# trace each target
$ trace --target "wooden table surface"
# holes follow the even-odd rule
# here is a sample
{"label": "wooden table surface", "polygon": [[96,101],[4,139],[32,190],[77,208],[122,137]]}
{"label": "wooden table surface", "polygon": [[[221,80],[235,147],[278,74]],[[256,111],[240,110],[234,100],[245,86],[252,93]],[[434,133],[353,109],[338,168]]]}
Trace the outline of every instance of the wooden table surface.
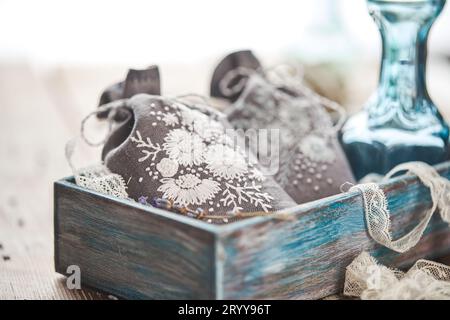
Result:
{"label": "wooden table surface", "polygon": [[[0,149],[0,189],[0,299],[109,299],[114,297],[88,290],[68,290],[65,285],[65,278],[55,273],[53,263],[53,182],[71,173],[64,156],[64,144],[78,133],[80,120],[96,106],[98,95],[105,86],[123,77],[126,69],[122,66],[98,68],[91,67],[57,68],[50,70],[42,70],[23,62],[0,63]],[[173,91],[179,88],[189,87],[189,91],[204,92],[207,87],[207,76],[204,80],[194,81],[187,77],[166,87]],[[450,107],[450,94],[448,89],[437,90],[440,101],[449,102],[443,113],[448,114]],[[167,67],[166,72],[173,74],[175,69]],[[195,68],[191,68],[191,75],[199,71]]]}
{"label": "wooden table surface", "polygon": [[24,64],[9,64],[0,66],[0,101],[1,107],[0,126],[1,130],[0,139],[2,147],[0,169],[1,190],[0,197],[0,299],[86,299],[105,298],[105,296],[91,291],[66,289],[64,277],[54,273],[53,260],[53,200],[52,181],[70,174],[64,156],[64,143],[75,134],[76,123],[81,118],[80,109],[71,108],[70,102],[63,103],[64,98],[59,94],[64,94],[64,90],[59,90],[57,95],[50,94],[49,85],[54,82],[52,86],[64,87],[63,79],[48,79],[44,81],[36,76],[31,67]]}

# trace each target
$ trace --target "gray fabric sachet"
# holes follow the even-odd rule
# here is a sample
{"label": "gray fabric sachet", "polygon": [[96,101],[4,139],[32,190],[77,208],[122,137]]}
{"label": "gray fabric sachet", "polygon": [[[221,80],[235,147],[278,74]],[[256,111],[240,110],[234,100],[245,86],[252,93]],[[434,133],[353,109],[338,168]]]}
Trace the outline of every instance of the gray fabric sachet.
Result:
{"label": "gray fabric sachet", "polygon": [[254,162],[253,158],[235,146],[233,140],[224,131],[229,126],[223,114],[200,105],[195,106],[179,100],[175,100],[153,95],[139,94],[125,101],[125,106],[121,108],[128,113],[127,120],[117,126],[105,145],[104,160],[107,167],[113,172],[121,175],[127,184],[127,191],[130,197],[141,202],[155,198],[166,199],[179,208],[188,208],[202,212],[200,218],[206,221],[216,223],[226,223],[243,213],[259,213],[266,214],[294,206],[295,202],[285,192],[272,178],[264,176],[258,163]]}
{"label": "gray fabric sachet", "polygon": [[[160,95],[161,91],[160,80],[160,74],[158,66],[153,65],[145,69],[129,69],[126,76],[125,80],[118,82],[107,87],[101,94],[99,102],[99,107],[113,101],[126,98],[130,98],[136,94],[145,93],[149,94]],[[121,121],[127,118],[127,114],[123,114],[119,112],[115,115],[115,121]],[[107,118],[107,113],[102,112],[98,114],[98,118]]]}
{"label": "gray fabric sachet", "polygon": [[[279,129],[279,136],[276,141],[269,142],[279,144],[279,160],[278,169],[274,176],[275,181],[298,203],[303,203],[340,193],[340,186],[346,182],[354,183],[354,179],[348,162],[340,145],[330,116],[322,104],[288,86],[284,87],[278,83],[274,85],[260,70],[249,74],[238,98],[225,111],[229,122],[237,129]],[[227,73],[223,69],[224,62],[219,64],[221,74],[225,77]],[[215,72],[214,81],[220,81]],[[224,59],[230,59],[231,54]]]}

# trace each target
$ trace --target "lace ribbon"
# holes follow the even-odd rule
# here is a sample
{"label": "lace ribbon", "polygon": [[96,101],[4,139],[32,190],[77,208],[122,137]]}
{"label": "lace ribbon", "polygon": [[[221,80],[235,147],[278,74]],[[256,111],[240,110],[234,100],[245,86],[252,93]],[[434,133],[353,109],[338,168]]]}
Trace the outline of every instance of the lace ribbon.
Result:
{"label": "lace ribbon", "polygon": [[366,252],[362,252],[346,269],[346,276],[344,288],[344,295],[356,297],[366,300],[383,300],[404,299],[413,300],[436,299],[450,299],[450,267],[435,262],[424,260],[418,260],[410,270],[405,273],[396,269],[391,269],[377,263],[375,259]]}
{"label": "lace ribbon", "polygon": [[74,166],[72,159],[77,143],[78,138],[74,138],[67,143],[65,148],[66,158],[71,168],[77,185],[100,193],[124,199],[128,198],[127,187],[125,182],[122,176],[113,173],[103,164],[99,164],[79,169]]}
{"label": "lace ribbon", "polygon": [[[113,173],[102,163],[80,169],[75,166],[72,159],[79,139],[81,138],[85,143],[91,146],[95,146],[102,145],[111,133],[112,132],[113,122],[117,110],[126,104],[125,100],[119,100],[107,104],[98,108],[96,111],[90,113],[82,120],[81,127],[80,137],[75,137],[67,142],[65,148],[65,156],[74,176],[77,185],[100,193],[124,199],[128,198],[127,187],[125,182],[122,176]],[[85,125],[89,118],[100,113],[107,111],[108,115],[107,119],[108,123],[108,133],[104,140],[97,142],[92,142],[85,136]]]}
{"label": "lace ribbon", "polygon": [[394,240],[390,229],[390,214],[385,194],[379,186],[375,183],[360,184],[352,187],[349,191],[359,190],[362,194],[364,202],[364,211],[370,236],[377,242],[388,248],[400,253],[406,252],[418,243],[422,236],[434,212],[438,208],[443,220],[450,224],[450,180],[440,176],[434,168],[422,162],[410,162],[399,165],[393,169],[385,176],[384,180],[387,180],[397,173],[405,171],[409,174],[415,174],[423,184],[430,189],[432,202],[432,206],[414,228],[410,232],[398,239]]}
{"label": "lace ribbon", "polygon": [[[418,260],[412,268],[406,273],[396,269],[391,269],[378,264],[376,260],[366,252],[362,252],[346,269],[344,289],[344,295],[373,300],[398,299],[420,300],[427,299],[450,299],[450,267],[434,262],[426,260]],[[423,184],[430,189],[432,206],[416,226],[407,234],[397,240],[393,240],[390,228],[390,215],[385,194],[377,183],[368,183],[355,186],[349,190],[359,190],[362,194],[364,202],[364,209],[369,233],[375,241],[397,252],[403,253],[417,244],[421,238],[434,212],[438,209],[443,220],[450,224],[450,180],[440,176],[434,168],[422,162],[408,162],[394,168],[384,177],[384,181],[403,171],[407,171],[407,174],[415,174]]]}

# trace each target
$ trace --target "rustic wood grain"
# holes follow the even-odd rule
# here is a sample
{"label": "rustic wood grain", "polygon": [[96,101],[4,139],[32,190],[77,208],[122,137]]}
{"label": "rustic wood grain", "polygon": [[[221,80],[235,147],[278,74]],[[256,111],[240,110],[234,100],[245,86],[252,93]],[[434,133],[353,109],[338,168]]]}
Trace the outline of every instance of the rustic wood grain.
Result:
{"label": "rustic wood grain", "polygon": [[[367,250],[383,264],[400,267],[408,267],[420,258],[438,258],[450,253],[450,227],[436,215],[431,222],[419,244],[405,254],[398,254],[375,243],[367,234],[364,216],[362,198],[359,192],[346,193],[298,206],[287,211],[293,220],[283,220],[272,217],[258,217],[222,226],[213,225],[125,200],[116,199],[80,188],[68,179],[55,182],[55,226],[57,255],[56,259],[57,271],[64,270],[70,263],[81,266],[84,283],[126,298],[188,299],[317,299],[342,292],[345,269],[361,251]],[[393,221],[394,234],[403,233],[417,224],[417,220],[431,204],[429,192],[414,176],[402,176],[382,185],[388,199]],[[450,178],[450,162],[438,166],[440,173]]]}
{"label": "rustic wood grain", "polygon": [[214,296],[215,289],[214,274],[214,234],[203,228],[196,228],[197,221],[189,218],[181,217],[187,220],[168,219],[166,214],[153,214],[142,205],[128,201],[121,201],[108,197],[101,197],[67,182],[55,183],[55,259],[57,272],[64,272],[69,265],[78,265],[81,269],[81,282],[119,296],[134,299],[150,298],[155,299],[206,299]]}
{"label": "rustic wood grain", "polygon": [[[222,263],[223,288],[224,298],[250,298],[314,299],[341,292],[343,285],[345,269],[361,251],[367,250],[383,264],[404,268],[410,266],[419,258],[435,259],[450,253],[450,227],[435,215],[418,245],[405,254],[399,254],[375,243],[367,233],[364,216],[362,198],[357,191],[336,196],[299,206],[294,211],[295,221],[285,221],[263,218],[240,222],[226,227],[228,230],[220,235],[220,245],[223,249]],[[393,220],[394,237],[416,225],[418,216],[423,215],[425,209],[431,206],[429,192],[416,178],[402,176],[382,186],[387,196]],[[450,163],[439,166],[441,174],[450,177]]]}
{"label": "rustic wood grain", "polygon": [[[64,119],[64,106],[54,104],[42,78],[35,73],[29,64],[17,63],[0,64],[0,144],[2,149],[0,159],[0,255],[0,299],[103,299],[108,297],[89,290],[68,290],[65,284],[65,278],[55,272],[53,265],[53,218],[52,211],[53,199],[52,182],[69,172],[63,153],[65,141],[76,134],[69,129]],[[74,124],[80,121],[82,114],[71,119]]]}

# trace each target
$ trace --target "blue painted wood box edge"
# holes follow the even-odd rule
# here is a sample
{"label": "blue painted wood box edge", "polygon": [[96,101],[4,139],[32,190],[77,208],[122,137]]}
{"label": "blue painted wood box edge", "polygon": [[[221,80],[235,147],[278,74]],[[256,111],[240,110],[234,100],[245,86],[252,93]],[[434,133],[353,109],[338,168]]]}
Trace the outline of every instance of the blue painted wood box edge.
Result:
{"label": "blue painted wood box edge", "polygon": [[[361,195],[357,192],[348,192],[297,206],[285,211],[294,219],[286,220],[270,217],[256,217],[221,226],[211,224],[127,200],[122,200],[78,187],[70,177],[55,182],[54,204],[55,222],[55,269],[64,275],[68,266],[74,264],[81,268],[82,284],[102,290],[124,298],[148,299],[314,299],[341,292],[346,266],[363,250],[367,250],[383,263],[405,268],[420,258],[436,258],[450,253],[450,227],[435,214],[419,244],[407,253],[398,254],[375,243],[369,236],[366,229]],[[411,229],[431,203],[428,190],[413,176],[399,176],[381,185],[387,196],[393,220],[392,226],[397,236]],[[442,175],[450,178],[450,161],[436,166]]]}

